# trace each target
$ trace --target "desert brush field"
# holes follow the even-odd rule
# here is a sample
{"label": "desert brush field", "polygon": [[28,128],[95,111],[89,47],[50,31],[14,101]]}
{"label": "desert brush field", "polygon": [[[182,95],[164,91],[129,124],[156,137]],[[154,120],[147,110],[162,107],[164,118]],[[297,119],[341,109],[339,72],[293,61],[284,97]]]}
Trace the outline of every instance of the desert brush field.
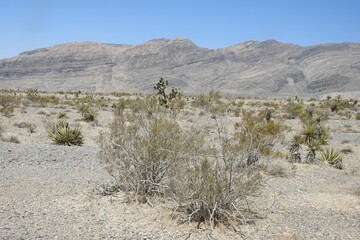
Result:
{"label": "desert brush field", "polygon": [[313,98],[240,97],[223,95],[216,91],[194,96],[183,95],[178,89],[166,90],[166,82],[159,81],[154,94],[105,93],[70,91],[46,92],[35,89],[21,90],[0,90],[0,239],[264,239],[300,240],[305,239],[360,239],[360,108],[358,100],[339,95]]}

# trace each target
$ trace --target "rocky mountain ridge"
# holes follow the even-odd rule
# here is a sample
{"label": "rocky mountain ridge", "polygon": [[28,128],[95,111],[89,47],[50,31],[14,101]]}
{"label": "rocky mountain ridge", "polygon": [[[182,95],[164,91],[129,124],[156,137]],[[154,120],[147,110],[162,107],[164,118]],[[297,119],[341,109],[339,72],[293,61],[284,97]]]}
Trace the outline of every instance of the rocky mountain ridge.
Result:
{"label": "rocky mountain ridge", "polygon": [[176,37],[169,39],[156,39],[137,45],[115,44],[105,44],[93,42],[72,42],[24,52],[12,58],[0,60],[0,88],[12,88],[16,89],[33,88],[50,91],[65,90],[78,90],[107,92],[111,91],[124,92],[153,92],[152,87],[161,76],[169,80],[173,86],[177,86],[187,93],[199,94],[214,89],[224,93],[235,94],[314,94],[320,93],[360,91],[360,43],[325,44],[306,47],[283,43],[272,40],[260,42],[256,41],[241,42],[226,48],[214,49],[198,48],[194,43],[187,39]]}

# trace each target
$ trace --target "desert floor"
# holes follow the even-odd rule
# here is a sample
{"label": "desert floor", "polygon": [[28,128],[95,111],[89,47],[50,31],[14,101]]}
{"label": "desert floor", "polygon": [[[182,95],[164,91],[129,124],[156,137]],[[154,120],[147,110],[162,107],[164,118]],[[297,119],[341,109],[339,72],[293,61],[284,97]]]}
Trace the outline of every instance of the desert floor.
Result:
{"label": "desert floor", "polygon": [[[16,107],[11,117],[0,116],[0,122],[2,129],[2,140],[0,146],[0,239],[231,239],[325,239],[351,239],[355,240],[360,239],[360,122],[353,117],[331,115],[326,125],[330,130],[330,145],[340,150],[351,150],[343,154],[344,169],[340,170],[323,163],[311,164],[291,163],[283,159],[268,160],[269,173],[264,176],[265,180],[260,192],[249,198],[249,204],[258,217],[253,223],[240,226],[240,233],[221,225],[213,231],[203,223],[198,229],[196,223],[179,224],[174,217],[173,203],[166,201],[156,201],[153,206],[127,201],[126,194],[121,192],[110,196],[103,196],[97,192],[100,186],[113,181],[98,158],[97,139],[100,131],[104,131],[113,119],[113,110],[110,106],[99,108],[95,123],[83,121],[75,106],[65,105],[40,105],[30,104]],[[64,146],[54,145],[48,137],[46,127],[49,123],[58,121],[57,112],[65,112],[67,116],[65,120],[81,126],[85,139],[84,146]],[[187,120],[191,122],[212,121],[210,116],[188,107],[186,114],[178,119],[185,125]],[[295,130],[299,128],[300,123],[299,119],[285,119],[284,123]],[[230,116],[224,120],[229,126],[240,119],[235,116]],[[251,108],[256,99],[245,100],[244,108]],[[24,122],[36,126],[32,133],[28,127],[20,126]],[[12,142],[11,137],[17,139],[19,143]],[[115,104],[118,98],[112,97]]]}

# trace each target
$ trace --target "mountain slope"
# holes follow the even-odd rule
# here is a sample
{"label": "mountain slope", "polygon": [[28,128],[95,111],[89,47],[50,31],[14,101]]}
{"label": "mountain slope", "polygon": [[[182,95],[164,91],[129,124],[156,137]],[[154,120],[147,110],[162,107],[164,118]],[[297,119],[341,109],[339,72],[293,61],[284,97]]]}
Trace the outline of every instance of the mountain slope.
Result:
{"label": "mountain slope", "polygon": [[360,43],[327,44],[305,47],[282,43],[272,40],[262,42],[252,41],[242,42],[226,48],[213,50],[198,47],[189,40],[177,37],[170,39],[156,39],[137,45],[111,44],[104,44],[93,42],[78,42],[68,43],[21,53],[16,57],[0,60],[0,88],[35,88],[52,91],[61,90],[115,91],[124,92],[150,92],[155,82],[162,76],[166,78],[174,85],[189,93],[201,93],[214,89],[233,94],[271,94],[284,93],[289,94],[318,93],[324,93],[336,91],[360,91]]}

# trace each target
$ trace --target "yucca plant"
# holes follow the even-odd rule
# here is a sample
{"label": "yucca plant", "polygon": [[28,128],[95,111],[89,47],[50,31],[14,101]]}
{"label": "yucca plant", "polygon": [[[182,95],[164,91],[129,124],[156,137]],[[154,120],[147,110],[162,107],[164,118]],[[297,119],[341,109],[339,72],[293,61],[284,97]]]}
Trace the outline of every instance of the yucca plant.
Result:
{"label": "yucca plant", "polygon": [[72,145],[79,145],[79,146],[83,144],[83,136],[80,127],[70,127],[69,123],[65,121],[60,121],[56,123],[55,123],[47,129],[47,131],[48,135],[54,144],[71,146]]}
{"label": "yucca plant", "polygon": [[62,118],[66,118],[67,116],[65,112],[58,112],[57,114],[57,118],[61,119]]}
{"label": "yucca plant", "polygon": [[316,152],[320,150],[323,144],[322,144],[321,140],[316,139],[312,139],[307,145],[309,149],[309,150],[306,156],[306,163],[311,163],[315,162],[316,158]]}
{"label": "yucca plant", "polygon": [[291,143],[290,150],[291,158],[292,162],[300,163],[301,161],[301,156],[300,151],[301,145],[303,141],[303,139],[301,135],[297,134],[298,135],[294,135]]}
{"label": "yucca plant", "polygon": [[310,144],[310,142],[314,139],[316,139],[316,127],[313,125],[304,125],[303,128],[302,132],[303,138],[304,143],[306,144]]}
{"label": "yucca plant", "polygon": [[342,158],[339,150],[336,150],[332,148],[325,148],[319,153],[319,157],[317,159],[320,161],[329,163],[330,165],[336,167],[334,168],[342,169],[343,167],[342,162]]}
{"label": "yucca plant", "polygon": [[75,108],[79,111],[78,112],[82,113],[86,111],[87,111],[88,107],[88,106],[82,103],[80,104]]}
{"label": "yucca plant", "polygon": [[94,109],[90,108],[88,109],[82,113],[83,120],[89,122],[94,121],[97,115],[97,111]]}

